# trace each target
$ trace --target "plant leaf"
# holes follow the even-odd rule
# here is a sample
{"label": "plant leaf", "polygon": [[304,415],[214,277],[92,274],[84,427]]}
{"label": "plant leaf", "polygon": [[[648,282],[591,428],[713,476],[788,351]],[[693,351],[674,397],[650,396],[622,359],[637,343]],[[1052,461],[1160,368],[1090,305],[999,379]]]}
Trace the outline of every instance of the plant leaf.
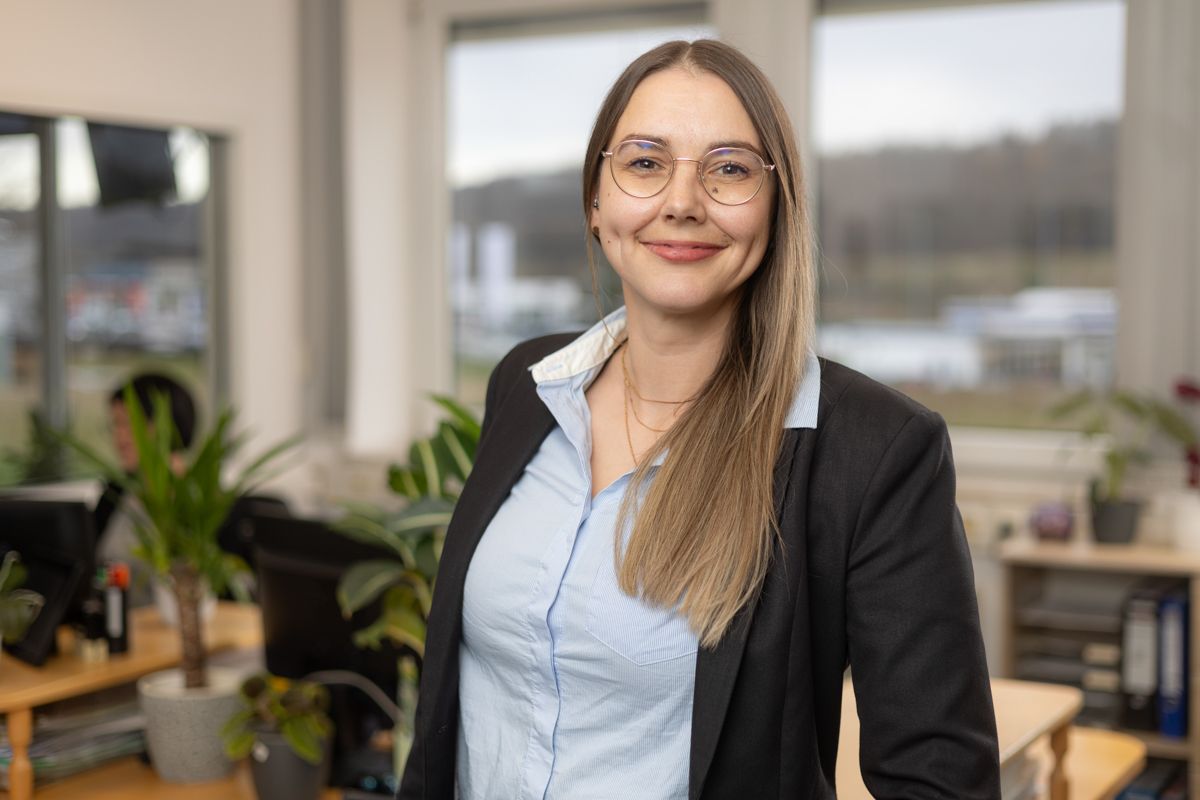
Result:
{"label": "plant leaf", "polygon": [[477,443],[481,434],[481,423],[473,413],[450,397],[443,395],[433,395],[432,400],[438,405],[452,415],[465,435]]}
{"label": "plant leaf", "polygon": [[394,561],[372,560],[357,563],[347,569],[339,582],[337,593],[338,601],[344,616],[348,618],[356,611],[371,603],[387,589],[404,579],[406,572],[404,565]]}

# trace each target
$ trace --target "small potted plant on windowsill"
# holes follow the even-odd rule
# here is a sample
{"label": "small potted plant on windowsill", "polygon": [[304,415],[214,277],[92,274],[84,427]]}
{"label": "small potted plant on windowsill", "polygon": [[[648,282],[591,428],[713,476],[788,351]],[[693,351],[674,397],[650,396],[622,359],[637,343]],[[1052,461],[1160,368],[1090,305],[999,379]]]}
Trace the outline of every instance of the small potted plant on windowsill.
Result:
{"label": "small potted plant on windowsill", "polygon": [[11,643],[20,641],[42,608],[44,600],[42,596],[36,592],[20,588],[24,583],[26,574],[16,551],[10,551],[4,555],[0,568],[0,642]]}
{"label": "small potted plant on windowsill", "polygon": [[332,723],[328,715],[329,694],[323,685],[309,681],[292,681],[264,673],[248,677],[242,684],[239,693],[241,707],[225,724],[222,733],[226,754],[235,761],[250,756],[252,775],[259,800],[317,800],[329,777]]}
{"label": "small potted plant on windowsill", "polygon": [[1127,543],[1134,538],[1143,500],[1124,494],[1124,487],[1130,468],[1151,461],[1151,441],[1157,436],[1172,440],[1187,451],[1196,447],[1200,437],[1187,419],[1166,403],[1152,396],[1125,391],[1098,392],[1084,389],[1068,397],[1051,409],[1050,414],[1055,419],[1075,418],[1082,420],[1081,432],[1089,438],[1104,437],[1107,442],[1102,476],[1092,481],[1090,491],[1093,536],[1098,542]]}

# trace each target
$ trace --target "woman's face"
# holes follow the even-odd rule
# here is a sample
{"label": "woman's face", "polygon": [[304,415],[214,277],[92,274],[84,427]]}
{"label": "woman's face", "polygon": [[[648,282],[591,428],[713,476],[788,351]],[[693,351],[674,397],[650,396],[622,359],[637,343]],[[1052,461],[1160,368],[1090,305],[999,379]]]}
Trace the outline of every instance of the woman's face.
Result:
{"label": "woman's face", "polygon": [[[732,307],[742,284],[756,271],[767,247],[775,191],[773,174],[768,172],[760,192],[743,205],[722,205],[708,195],[699,179],[695,161],[678,161],[667,187],[653,197],[641,198],[628,195],[615,184],[609,164],[602,164],[598,186],[599,208],[590,209],[590,226],[598,229],[603,251],[623,282],[624,299],[631,313],[653,313],[663,316],[708,317]],[[741,142],[762,155],[762,147],[750,117],[730,87],[714,74],[674,68],[649,75],[635,90],[606,147],[610,150],[626,139],[660,140],[675,157],[698,159],[714,148]]]}

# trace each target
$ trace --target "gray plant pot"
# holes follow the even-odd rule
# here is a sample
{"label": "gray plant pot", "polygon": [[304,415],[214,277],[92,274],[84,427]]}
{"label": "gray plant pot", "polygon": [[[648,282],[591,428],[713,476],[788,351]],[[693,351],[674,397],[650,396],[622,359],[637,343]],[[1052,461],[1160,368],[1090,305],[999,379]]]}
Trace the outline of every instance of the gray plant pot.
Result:
{"label": "gray plant pot", "polygon": [[318,800],[322,790],[328,782],[330,771],[330,740],[326,741],[324,758],[320,764],[313,765],[295,754],[280,733],[273,731],[258,731],[256,735],[257,740],[251,751],[251,770],[258,800]]}
{"label": "gray plant pot", "polygon": [[1130,543],[1134,538],[1142,505],[1140,501],[1123,500],[1119,501],[1092,501],[1092,527],[1094,540],[1103,543]]}
{"label": "gray plant pot", "polygon": [[146,717],[146,739],[151,760],[159,776],[165,781],[175,783],[196,783],[221,779],[230,773],[234,764],[225,756],[220,731],[224,724],[239,708],[238,690],[241,676],[237,671],[210,667],[208,671],[209,686],[202,689],[184,689],[182,670],[174,669],[143,676],[137,684],[141,708]]}

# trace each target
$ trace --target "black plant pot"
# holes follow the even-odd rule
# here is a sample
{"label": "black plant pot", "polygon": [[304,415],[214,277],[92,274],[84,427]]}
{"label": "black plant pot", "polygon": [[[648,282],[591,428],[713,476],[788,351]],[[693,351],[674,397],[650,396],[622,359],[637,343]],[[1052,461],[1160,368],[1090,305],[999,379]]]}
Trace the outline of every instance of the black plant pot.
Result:
{"label": "black plant pot", "polygon": [[1092,504],[1092,523],[1093,537],[1097,542],[1108,543],[1130,543],[1134,538],[1142,505],[1140,501],[1123,500],[1117,501],[1106,501],[1094,500]]}
{"label": "black plant pot", "polygon": [[324,758],[319,765],[313,765],[295,754],[280,733],[271,731],[260,731],[250,757],[252,775],[258,800],[319,800],[322,790],[328,782],[330,770],[330,749],[327,742]]}

